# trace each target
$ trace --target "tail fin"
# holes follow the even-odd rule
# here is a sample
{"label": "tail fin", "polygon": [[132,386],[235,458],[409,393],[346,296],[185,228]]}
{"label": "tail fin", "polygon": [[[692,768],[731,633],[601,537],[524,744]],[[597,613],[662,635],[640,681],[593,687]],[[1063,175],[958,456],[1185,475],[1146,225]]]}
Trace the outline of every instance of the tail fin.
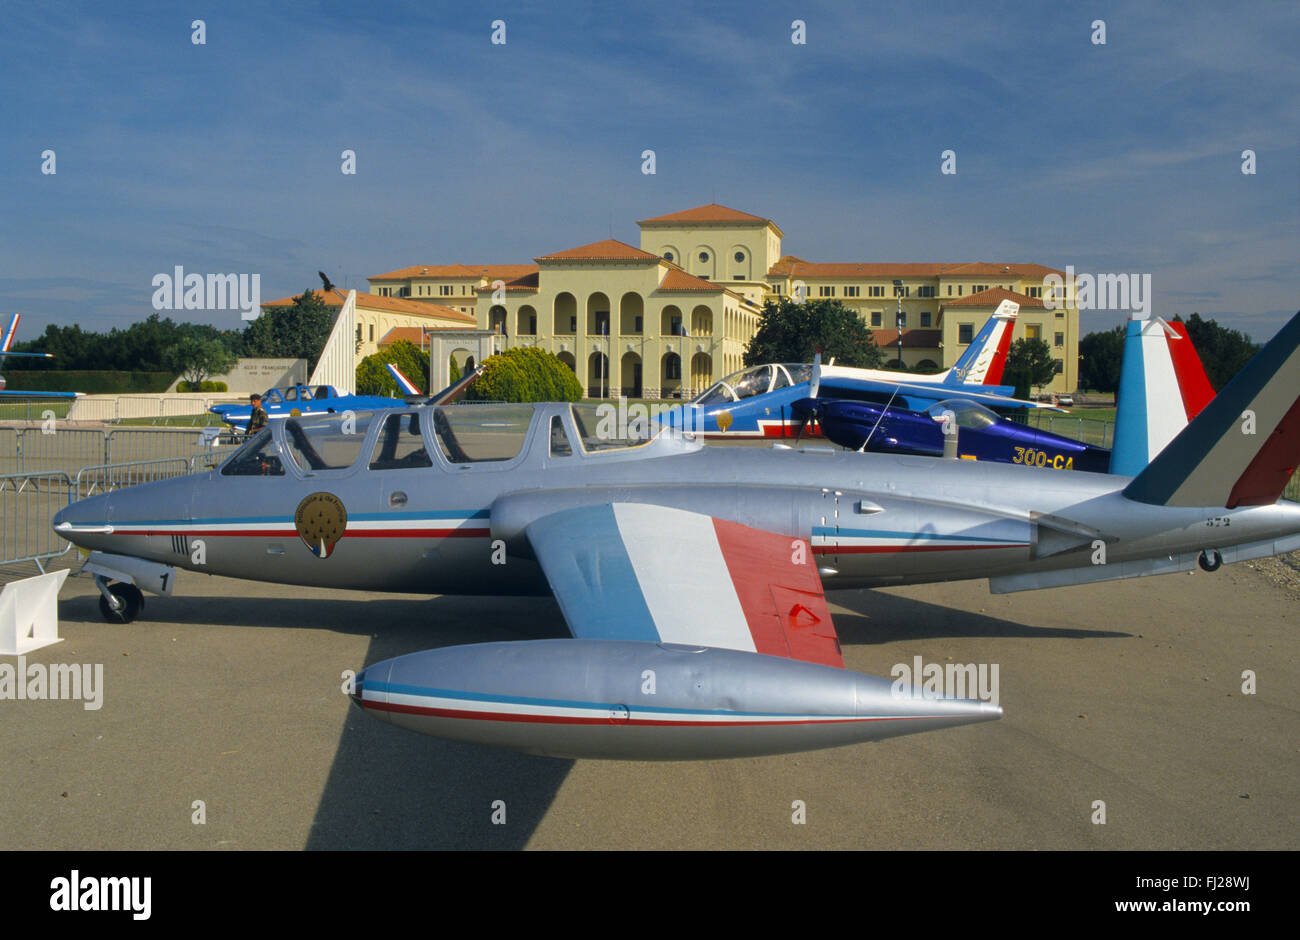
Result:
{"label": "tail fin", "polygon": [[1300,461],[1300,331],[1299,312],[1202,411],[1124,490],[1125,496],[1142,502],[1175,506],[1224,506],[1228,508],[1276,503]]}
{"label": "tail fin", "polygon": [[975,385],[1000,386],[1019,307],[1016,303],[1004,300],[994,312],[971,344],[945,376],[941,384],[952,386]]}
{"label": "tail fin", "polygon": [[17,331],[18,324],[20,319],[20,314],[13,314],[0,342],[0,354],[7,353],[10,349]]}
{"label": "tail fin", "polygon": [[1136,476],[1214,398],[1214,392],[1183,324],[1154,317],[1149,319],[1133,319],[1128,322],[1119,390],[1114,445],[1110,460],[1110,473]]}
{"label": "tail fin", "polygon": [[417,386],[409,379],[392,363],[386,364],[388,370],[397,383],[400,392],[406,395],[419,395],[420,392]]}

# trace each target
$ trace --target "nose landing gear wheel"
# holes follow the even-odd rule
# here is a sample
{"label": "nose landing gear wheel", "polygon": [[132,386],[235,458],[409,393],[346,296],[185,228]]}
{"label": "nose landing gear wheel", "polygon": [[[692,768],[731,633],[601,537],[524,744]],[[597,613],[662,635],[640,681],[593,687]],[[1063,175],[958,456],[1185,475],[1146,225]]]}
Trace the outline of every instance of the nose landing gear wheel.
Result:
{"label": "nose landing gear wheel", "polygon": [[102,593],[99,599],[99,607],[106,622],[117,624],[129,623],[135,620],[143,610],[144,598],[142,592],[134,585],[119,582],[108,586],[108,590],[119,604],[119,609],[114,609]]}
{"label": "nose landing gear wheel", "polygon": [[1198,563],[1201,568],[1208,572],[1213,572],[1219,569],[1223,562],[1221,554],[1216,550],[1203,550],[1198,557]]}

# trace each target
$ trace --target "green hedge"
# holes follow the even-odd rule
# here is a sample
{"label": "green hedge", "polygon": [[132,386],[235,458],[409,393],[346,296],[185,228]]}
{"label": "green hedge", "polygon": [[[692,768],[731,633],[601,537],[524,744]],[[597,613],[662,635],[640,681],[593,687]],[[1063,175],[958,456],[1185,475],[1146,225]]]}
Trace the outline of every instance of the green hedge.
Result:
{"label": "green hedge", "polygon": [[195,393],[224,392],[228,391],[227,383],[215,381],[206,380],[201,382],[197,388],[192,383],[184,381],[178,382],[177,391],[181,393]]}
{"label": "green hedge", "polygon": [[80,392],[92,394],[160,393],[166,391],[175,378],[175,374],[170,372],[67,371],[51,370],[35,371],[11,371],[7,376],[7,389],[11,391],[47,391]]}

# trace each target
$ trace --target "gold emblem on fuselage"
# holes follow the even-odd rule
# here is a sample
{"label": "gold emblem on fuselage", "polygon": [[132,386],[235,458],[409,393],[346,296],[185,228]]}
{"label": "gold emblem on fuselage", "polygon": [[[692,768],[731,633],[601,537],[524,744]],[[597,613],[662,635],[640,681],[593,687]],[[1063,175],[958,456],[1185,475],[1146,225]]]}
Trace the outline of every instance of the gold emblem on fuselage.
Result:
{"label": "gold emblem on fuselage", "polygon": [[335,545],[345,532],[347,520],[346,509],[339,498],[328,492],[319,492],[308,495],[298,505],[294,518],[296,531],[310,550],[318,557],[326,559],[333,550]]}

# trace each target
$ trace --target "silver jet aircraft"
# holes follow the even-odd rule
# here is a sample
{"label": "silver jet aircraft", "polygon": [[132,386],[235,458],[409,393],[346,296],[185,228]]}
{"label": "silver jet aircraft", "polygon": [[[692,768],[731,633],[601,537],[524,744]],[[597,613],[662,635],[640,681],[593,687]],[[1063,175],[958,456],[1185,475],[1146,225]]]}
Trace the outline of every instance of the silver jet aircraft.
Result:
{"label": "silver jet aircraft", "polygon": [[676,432],[617,426],[612,408],[594,403],[428,407],[277,421],[212,472],[126,489],[75,503],[55,516],[55,531],[87,550],[107,618],[128,621],[141,611],[141,589],[169,595],[178,568],[295,585],[427,593],[554,595],[574,638],[460,646],[414,653],[371,665],[357,676],[353,701],[377,718],[430,734],[559,756],[658,759],[733,757],[820,748],[997,718],[1002,710],[990,702],[921,696],[890,681],[845,671],[823,590],[988,577],[995,593],[1205,568],[1300,549],[1300,504],[1279,499],[1300,458],[1300,323],[1299,314],[1137,477],[1059,472],[1004,464],[835,451],[706,447]]}

